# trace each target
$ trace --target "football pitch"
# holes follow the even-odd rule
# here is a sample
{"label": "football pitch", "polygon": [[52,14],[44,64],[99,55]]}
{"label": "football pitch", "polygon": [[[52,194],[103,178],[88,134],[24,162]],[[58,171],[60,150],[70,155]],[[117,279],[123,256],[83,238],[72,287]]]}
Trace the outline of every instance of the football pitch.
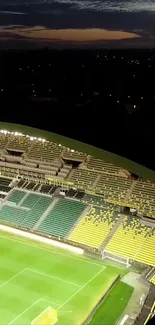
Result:
{"label": "football pitch", "polygon": [[[0,325],[30,325],[33,320],[46,309],[50,306],[57,310],[58,319],[57,324],[72,325],[81,325],[86,319],[100,299],[106,294],[109,289],[114,283],[120,274],[127,271],[109,265],[67,252],[61,249],[42,244],[37,242],[12,235],[2,231],[0,233]],[[124,288],[118,297],[114,295],[114,299],[110,298],[107,305],[108,309],[113,307],[113,300],[115,299],[116,307],[120,302],[119,314],[117,317],[122,313],[131,295],[132,291],[130,289],[130,294],[126,295]],[[117,319],[114,320],[105,325],[113,325]],[[109,312],[109,318],[111,313],[112,308]],[[103,301],[102,309],[105,306]],[[124,301],[122,305],[122,298]],[[107,303],[105,298],[105,304]]]}

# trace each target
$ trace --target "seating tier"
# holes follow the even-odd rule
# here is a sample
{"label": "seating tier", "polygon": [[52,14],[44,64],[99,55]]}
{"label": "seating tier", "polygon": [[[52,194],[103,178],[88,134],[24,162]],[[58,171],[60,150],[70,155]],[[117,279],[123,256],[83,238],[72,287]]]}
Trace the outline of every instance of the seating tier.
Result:
{"label": "seating tier", "polygon": [[151,229],[148,235],[144,245],[142,247],[138,253],[136,257],[136,261],[139,262],[153,266],[155,266],[155,229]]}
{"label": "seating tier", "polygon": [[86,207],[86,205],[82,203],[76,201],[65,199],[59,199],[59,200],[45,219],[40,226],[39,229],[42,232],[44,232],[52,235],[66,237],[68,233],[74,224],[80,216]]}
{"label": "seating tier", "polygon": [[93,207],[80,221],[69,237],[69,240],[73,241],[89,246],[96,248],[99,248],[105,239],[108,234],[115,224],[118,219],[118,217],[115,213],[113,209],[109,210],[106,210],[98,208]]}
{"label": "seating tier", "polygon": [[26,193],[26,192],[18,190],[13,190],[13,192],[11,192],[7,199],[9,201],[13,202],[17,204],[22,200]]}
{"label": "seating tier", "polygon": [[14,225],[18,226],[26,216],[28,213],[28,211],[23,209],[19,207],[14,207],[5,205],[1,207],[0,212],[0,219],[3,220],[4,220]]}
{"label": "seating tier", "polygon": [[[144,225],[140,223],[140,219],[139,218],[129,217],[125,217],[125,218],[106,247],[105,250],[111,253],[127,258],[129,258],[137,260],[137,256],[139,251],[140,251],[146,242],[147,237],[150,231],[150,227],[144,226]],[[144,262],[142,258],[140,262]]]}
{"label": "seating tier", "polygon": [[40,218],[52,202],[52,199],[49,197],[32,194],[29,194],[26,198],[22,205],[22,206],[26,206],[31,208],[31,209],[24,220],[22,221],[21,226],[29,228],[32,228]]}

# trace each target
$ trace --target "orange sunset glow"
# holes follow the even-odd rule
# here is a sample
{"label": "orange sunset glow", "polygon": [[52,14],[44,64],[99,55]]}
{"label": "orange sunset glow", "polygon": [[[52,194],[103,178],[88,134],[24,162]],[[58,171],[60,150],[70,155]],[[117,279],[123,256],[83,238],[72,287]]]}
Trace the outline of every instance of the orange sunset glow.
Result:
{"label": "orange sunset glow", "polygon": [[40,26],[31,27],[17,26],[13,28],[11,27],[13,26],[8,26],[7,28],[3,27],[0,28],[0,37],[5,38],[5,37],[10,38],[18,37],[19,38],[26,38],[30,40],[34,40],[55,41],[67,41],[82,42],[86,42],[110,40],[117,40],[137,38],[141,36],[134,33],[130,33],[122,31],[111,31],[103,29],[48,29],[44,27]]}

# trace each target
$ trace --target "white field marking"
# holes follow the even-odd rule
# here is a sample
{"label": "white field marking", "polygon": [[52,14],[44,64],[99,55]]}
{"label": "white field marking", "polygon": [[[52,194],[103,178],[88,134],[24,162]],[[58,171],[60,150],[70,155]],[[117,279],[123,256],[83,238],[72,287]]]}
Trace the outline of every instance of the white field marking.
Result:
{"label": "white field marking", "polygon": [[57,311],[61,308],[63,307],[75,296],[82,290],[94,279],[105,269],[105,267],[101,267],[103,268],[98,272],[80,288],[72,295],[61,305],[58,307]]}
{"label": "white field marking", "polygon": [[81,287],[81,286],[75,283],[73,283],[71,282],[58,277],[53,276],[45,273],[41,272],[40,271],[29,268],[26,268],[27,271],[33,272],[41,275],[47,277],[52,278],[56,280],[61,281],[68,284],[79,287]]}
{"label": "white field marking", "polygon": [[30,306],[26,309],[20,314],[9,323],[8,325],[11,325],[13,323],[24,314],[29,310],[41,300],[41,298],[39,299],[32,304],[30,305],[32,306]]}
{"label": "white field marking", "polygon": [[0,238],[6,238],[4,239],[15,241],[23,244],[29,246],[44,250],[44,251],[53,252],[57,254],[55,255],[60,255],[69,257],[70,258],[76,259],[87,263],[92,264],[97,266],[102,267],[103,264],[96,263],[85,259],[80,258],[76,256],[70,255],[66,253],[58,252],[55,250],[48,248],[41,247],[37,245],[28,243],[24,241],[20,241],[19,239],[11,238],[6,236],[0,235]]}
{"label": "white field marking", "polygon": [[50,300],[44,299],[45,298],[41,298],[39,299],[47,302],[51,304],[52,305],[53,304],[59,306],[61,305],[59,304],[58,304]]}
{"label": "white field marking", "polygon": [[4,285],[8,283],[21,274],[26,270],[26,268],[24,269],[23,270],[19,272],[15,275],[6,281],[1,284],[0,287],[0,288],[4,286]]}

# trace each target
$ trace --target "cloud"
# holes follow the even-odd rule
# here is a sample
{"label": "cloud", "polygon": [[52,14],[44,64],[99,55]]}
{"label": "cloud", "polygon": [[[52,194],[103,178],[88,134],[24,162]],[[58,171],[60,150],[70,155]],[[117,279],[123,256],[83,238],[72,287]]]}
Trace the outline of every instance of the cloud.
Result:
{"label": "cloud", "polygon": [[23,12],[18,12],[10,11],[0,10],[0,14],[11,15],[24,15],[27,13]]}
{"label": "cloud", "polygon": [[[76,8],[81,10],[88,9],[96,11],[100,11],[125,12],[140,12],[144,11],[151,12],[155,11],[155,1],[153,0],[126,0],[128,1],[122,0],[54,0],[55,3],[65,4],[69,4],[73,7],[71,8]],[[49,4],[53,2],[52,0],[48,2]]]}
{"label": "cloud", "polygon": [[29,27],[23,26],[6,26],[8,27],[1,26],[0,29],[0,38],[1,38],[8,36],[8,38],[14,39],[19,38],[24,39],[26,38],[30,40],[46,40],[50,41],[54,40],[74,42],[89,42],[100,41],[119,40],[135,38],[141,37],[140,36],[134,33],[130,33],[122,31],[114,31],[102,29],[48,29],[42,26]]}
{"label": "cloud", "polygon": [[1,0],[0,5],[5,5],[14,6],[19,6],[19,5],[24,7],[29,6],[37,9],[37,7],[42,6],[47,6],[51,8],[56,4],[65,5],[69,5],[72,9],[74,8],[82,10],[87,9],[96,11],[125,12],[155,12],[155,1],[153,0]]}

